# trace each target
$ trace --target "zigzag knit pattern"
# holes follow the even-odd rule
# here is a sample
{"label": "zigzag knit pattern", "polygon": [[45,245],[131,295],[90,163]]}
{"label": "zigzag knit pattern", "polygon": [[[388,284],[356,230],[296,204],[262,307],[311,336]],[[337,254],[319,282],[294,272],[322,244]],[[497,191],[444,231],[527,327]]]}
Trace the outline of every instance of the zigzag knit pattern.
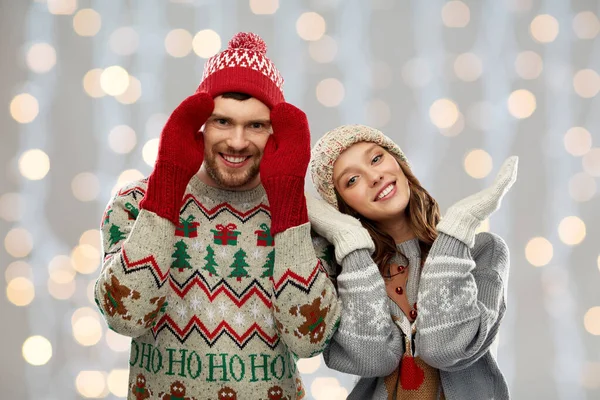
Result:
{"label": "zigzag knit pattern", "polygon": [[108,206],[102,220],[104,264],[95,289],[96,301],[110,328],[119,333],[131,337],[129,398],[178,398],[201,399],[302,399],[305,393],[295,362],[297,357],[308,357],[322,352],[338,324],[340,308],[334,287],[313,249],[308,224],[279,233],[275,239],[270,231],[270,209],[264,190],[261,186],[246,192],[228,192],[208,187],[195,176],[190,182],[181,204],[178,226],[138,206],[146,192],[146,181],[137,181],[120,190]]}

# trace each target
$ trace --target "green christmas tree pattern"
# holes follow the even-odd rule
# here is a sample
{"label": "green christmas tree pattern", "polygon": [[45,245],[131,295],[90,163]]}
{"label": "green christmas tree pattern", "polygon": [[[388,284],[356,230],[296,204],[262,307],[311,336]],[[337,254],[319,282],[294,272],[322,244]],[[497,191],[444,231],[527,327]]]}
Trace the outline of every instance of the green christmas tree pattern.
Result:
{"label": "green christmas tree pattern", "polygon": [[110,230],[109,229],[110,237],[110,246],[116,245],[118,242],[126,238],[125,234],[120,230],[119,226],[112,224]]}
{"label": "green christmas tree pattern", "polygon": [[214,251],[210,245],[208,245],[206,249],[207,253],[206,257],[203,259],[207,261],[207,262],[205,266],[201,268],[207,271],[208,271],[210,276],[214,275],[219,276],[215,268],[216,267],[218,266],[214,258],[215,253],[214,252]]}
{"label": "green christmas tree pattern", "polygon": [[228,277],[236,277],[237,281],[241,281],[241,278],[249,276],[248,272],[245,268],[250,266],[246,263],[245,259],[247,255],[242,248],[235,253],[234,257],[235,259],[230,268],[234,269]]}
{"label": "green christmas tree pattern", "polygon": [[272,277],[273,275],[275,252],[275,250],[273,250],[267,255],[267,259],[266,263],[261,267],[264,268],[263,275],[262,273],[261,277]]}
{"label": "green christmas tree pattern", "polygon": [[175,243],[176,250],[171,256],[176,259],[171,263],[171,268],[178,268],[180,273],[185,269],[190,269],[192,268],[188,261],[191,257],[186,251],[188,247],[183,240],[181,240]]}

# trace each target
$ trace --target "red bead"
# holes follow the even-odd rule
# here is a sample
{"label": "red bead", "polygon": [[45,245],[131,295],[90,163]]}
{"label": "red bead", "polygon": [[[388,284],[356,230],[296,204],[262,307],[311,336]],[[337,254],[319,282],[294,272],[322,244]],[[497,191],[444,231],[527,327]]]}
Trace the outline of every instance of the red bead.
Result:
{"label": "red bead", "polygon": [[395,290],[396,293],[400,295],[404,294],[403,293],[403,288],[401,287],[396,287]]}
{"label": "red bead", "polygon": [[416,311],[417,309],[417,303],[414,303],[413,307]]}
{"label": "red bead", "polygon": [[415,310],[411,310],[409,314],[410,318],[413,320],[415,320],[417,317],[417,311]]}
{"label": "red bead", "polygon": [[405,272],[406,268],[406,266],[399,266],[399,273],[403,274]]}

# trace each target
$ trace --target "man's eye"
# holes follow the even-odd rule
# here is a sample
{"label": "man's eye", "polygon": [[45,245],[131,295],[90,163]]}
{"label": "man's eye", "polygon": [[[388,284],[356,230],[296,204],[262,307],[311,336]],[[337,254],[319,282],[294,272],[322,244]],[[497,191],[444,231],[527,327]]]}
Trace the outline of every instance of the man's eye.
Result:
{"label": "man's eye", "polygon": [[227,122],[225,119],[216,119],[215,122],[220,125],[224,125],[228,123]]}
{"label": "man's eye", "polygon": [[253,123],[252,126],[252,128],[256,129],[260,129],[264,127],[265,126],[261,123]]}

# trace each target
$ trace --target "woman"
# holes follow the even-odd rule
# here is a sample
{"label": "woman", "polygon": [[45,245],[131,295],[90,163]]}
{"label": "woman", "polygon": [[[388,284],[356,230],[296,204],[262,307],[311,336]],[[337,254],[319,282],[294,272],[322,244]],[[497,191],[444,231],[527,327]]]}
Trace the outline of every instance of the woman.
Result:
{"label": "woman", "polygon": [[330,368],[361,377],[348,399],[509,399],[508,387],[490,349],[505,313],[505,296],[509,265],[508,249],[503,240],[490,233],[476,233],[479,224],[498,208],[502,198],[516,180],[518,157],[511,157],[502,166],[493,186],[454,204],[441,221],[437,203],[414,176],[402,151],[395,143],[376,129],[359,125],[338,127],[323,136],[312,151],[311,174],[317,190],[325,201],[308,197],[309,220],[314,231],[334,246],[336,262],[341,265],[341,272],[330,271],[336,278],[339,296],[343,303],[342,316],[338,330],[324,353],[325,361]]}

